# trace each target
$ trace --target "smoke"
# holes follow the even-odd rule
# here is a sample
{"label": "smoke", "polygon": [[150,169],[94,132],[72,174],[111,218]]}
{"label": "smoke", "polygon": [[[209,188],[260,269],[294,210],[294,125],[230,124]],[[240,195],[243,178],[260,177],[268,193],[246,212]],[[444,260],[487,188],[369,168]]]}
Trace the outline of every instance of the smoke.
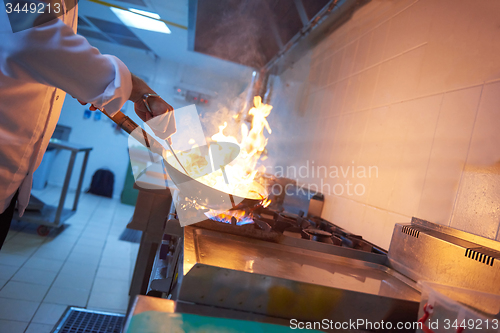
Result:
{"label": "smoke", "polygon": [[215,110],[211,112],[205,112],[200,115],[202,125],[204,132],[208,138],[220,131],[218,127],[227,123],[227,126],[224,130],[224,134],[234,136],[239,142],[241,139],[241,124],[245,123],[248,125],[243,118],[244,116],[241,112],[245,102],[246,94],[246,90],[245,90],[237,96],[233,94],[226,95],[223,101],[219,101]]}
{"label": "smoke", "polygon": [[[256,16],[251,14],[257,12],[250,7],[256,6],[256,3],[250,2],[242,2],[237,7],[228,11],[224,11],[220,19],[212,29],[206,33],[207,37],[212,37],[211,41],[211,45],[208,49],[208,53],[215,55],[223,59],[229,59],[235,62],[256,68],[260,68],[266,64],[266,59],[261,50],[259,38],[262,34],[262,18]],[[218,37],[213,41],[214,35]]]}

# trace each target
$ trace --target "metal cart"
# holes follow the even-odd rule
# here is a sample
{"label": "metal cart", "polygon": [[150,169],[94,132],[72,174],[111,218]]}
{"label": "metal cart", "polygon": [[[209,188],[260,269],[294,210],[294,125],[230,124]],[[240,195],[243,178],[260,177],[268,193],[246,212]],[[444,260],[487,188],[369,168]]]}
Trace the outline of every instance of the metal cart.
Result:
{"label": "metal cart", "polygon": [[[39,224],[37,231],[39,235],[44,236],[48,235],[51,227],[59,227],[70,217],[76,212],[81,191],[84,176],[90,151],[94,148],[79,145],[56,139],[51,139],[48,147],[60,150],[69,150],[71,153],[59,201],[58,206],[54,206],[45,204],[39,199],[32,196],[31,202],[35,202],[41,209],[33,210],[26,210],[21,218],[16,210],[14,219]],[[84,152],[84,157],[79,177],[78,185],[76,191],[72,209],[66,209],[64,206],[76,158],[76,155],[80,152]]]}

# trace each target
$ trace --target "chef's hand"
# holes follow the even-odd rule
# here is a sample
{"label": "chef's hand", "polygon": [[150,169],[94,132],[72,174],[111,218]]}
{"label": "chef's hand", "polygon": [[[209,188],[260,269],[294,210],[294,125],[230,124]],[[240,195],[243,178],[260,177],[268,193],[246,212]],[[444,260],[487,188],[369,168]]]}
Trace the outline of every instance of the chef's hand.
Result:
{"label": "chef's hand", "polygon": [[[131,73],[132,79],[132,90],[131,94],[129,98],[134,104],[135,110],[138,116],[145,122],[146,122],[155,117],[174,110],[172,106],[167,103],[159,97],[153,97],[148,98],[148,102],[152,113],[149,112],[144,102],[143,98],[145,94],[156,94],[143,80]],[[89,108],[90,111],[95,111],[99,109],[92,104]],[[78,99],[78,102],[82,105],[86,105],[88,103]]]}
{"label": "chef's hand", "polygon": [[[90,111],[94,111],[98,110],[92,103],[91,106],[89,108]],[[82,105],[85,105],[89,103],[82,101],[78,99],[77,98],[78,102]]]}
{"label": "chef's hand", "polygon": [[[134,104],[135,110],[137,114],[143,121],[148,123],[149,127],[154,131],[157,136],[172,143],[171,137],[176,131],[176,125],[172,106],[167,103],[157,95],[155,93],[143,80],[133,74],[132,75],[132,91],[129,98]],[[144,101],[144,97],[148,94],[154,94],[157,96],[151,96],[147,98],[151,113],[147,108]],[[98,110],[98,108],[92,104],[88,109],[92,111]],[[78,100],[82,105],[86,105],[86,102]]]}
{"label": "chef's hand", "polygon": [[[130,100],[134,102],[136,114],[145,122],[146,122],[156,135],[172,144],[171,136],[176,132],[176,124],[174,116],[173,107],[167,103],[154,92],[143,80],[132,74],[132,84],[133,86]],[[149,111],[144,101],[146,100],[150,109]],[[154,94],[152,95],[148,97],[148,94]]]}
{"label": "chef's hand", "polygon": [[147,98],[152,114],[148,110],[144,102],[143,98],[145,94],[156,94],[143,80],[132,74],[132,90],[131,95],[129,99],[134,102],[136,114],[145,122],[149,121],[154,117],[170,112],[174,110],[172,106],[167,103],[159,97],[152,97]]}

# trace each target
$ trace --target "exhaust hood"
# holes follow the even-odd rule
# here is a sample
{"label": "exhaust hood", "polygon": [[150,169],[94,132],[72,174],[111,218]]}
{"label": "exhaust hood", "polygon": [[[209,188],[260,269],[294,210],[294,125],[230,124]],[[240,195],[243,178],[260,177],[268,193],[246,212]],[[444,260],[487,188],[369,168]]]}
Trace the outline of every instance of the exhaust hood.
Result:
{"label": "exhaust hood", "polygon": [[188,49],[261,70],[267,70],[279,63],[282,70],[312,47],[330,32],[348,19],[356,8],[367,0],[317,0],[311,1],[299,0],[189,0]]}

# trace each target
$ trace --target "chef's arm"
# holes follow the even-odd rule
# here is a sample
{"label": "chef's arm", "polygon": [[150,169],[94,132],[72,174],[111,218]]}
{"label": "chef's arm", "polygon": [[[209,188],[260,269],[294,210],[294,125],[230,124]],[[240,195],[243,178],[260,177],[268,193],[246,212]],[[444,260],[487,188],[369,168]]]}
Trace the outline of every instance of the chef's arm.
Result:
{"label": "chef's arm", "polygon": [[132,76],[123,62],[114,56],[101,54],[98,50],[90,45],[85,38],[74,33],[72,29],[57,18],[44,24],[8,35],[9,41],[3,42],[3,51],[8,53],[7,69],[10,76],[16,77],[26,80],[31,80],[59,88],[65,91],[77,99],[93,104],[100,108],[105,108],[107,112],[113,114],[118,111],[131,96],[133,91],[146,90],[142,83],[137,84],[138,90],[133,87]]}
{"label": "chef's arm", "polygon": [[153,90],[141,79],[131,74],[123,62],[114,56],[101,54],[97,49],[91,46],[85,38],[74,33],[72,29],[57,18],[51,21],[26,30],[13,33],[7,36],[10,41],[5,41],[3,51],[8,52],[7,69],[10,75],[60,88],[79,100],[91,104],[100,109],[105,109],[108,114],[113,115],[120,110],[125,102],[130,99],[134,102],[136,112],[145,122],[156,116],[165,114],[165,117],[161,117],[152,124],[156,126],[156,131],[166,138],[175,133],[175,120],[172,112],[173,108],[159,97],[147,98],[152,112],[149,113],[142,99],[145,94],[154,94]]}
{"label": "chef's arm", "polygon": [[[135,75],[131,73],[132,85],[132,91],[128,99],[134,102],[136,112],[141,119],[146,122],[152,119],[152,118],[174,110],[173,107],[160,98],[150,98],[153,97],[159,97],[144,81]],[[91,112],[100,109],[93,104],[90,107]],[[145,98],[149,104],[151,112],[150,113],[145,104]],[[79,102],[83,105],[88,104],[80,99]]]}

